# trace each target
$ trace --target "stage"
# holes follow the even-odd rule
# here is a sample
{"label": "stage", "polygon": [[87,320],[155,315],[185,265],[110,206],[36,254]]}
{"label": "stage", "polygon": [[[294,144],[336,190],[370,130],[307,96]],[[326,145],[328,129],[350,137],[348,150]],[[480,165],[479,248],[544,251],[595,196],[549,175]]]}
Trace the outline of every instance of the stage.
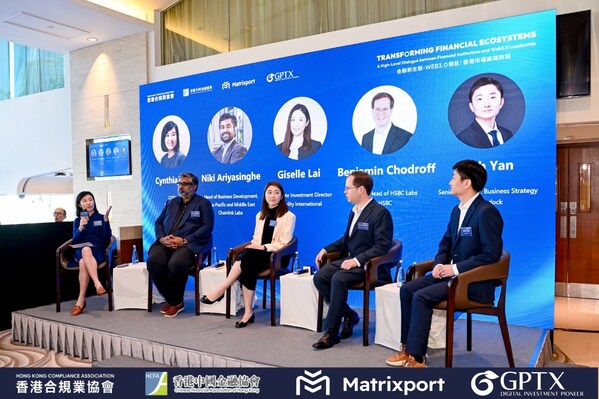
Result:
{"label": "stage", "polygon": [[[87,297],[87,306],[82,316],[70,317],[70,311],[74,301],[62,302],[62,312],[56,313],[54,304],[12,312],[12,335],[14,341],[98,362],[109,362],[110,358],[118,359],[121,367],[138,367],[142,365],[137,359],[173,367],[387,367],[385,360],[395,350],[374,343],[375,331],[375,316],[373,311],[370,316],[370,346],[362,346],[362,321],[356,325],[353,336],[326,350],[316,350],[311,347],[323,334],[309,330],[281,325],[270,326],[270,309],[255,308],[256,322],[243,329],[234,328],[235,322],[240,320],[241,312],[229,320],[220,314],[203,314],[195,317],[193,292],[187,290],[184,311],[174,318],[166,318],[160,312],[161,304],[154,304],[152,313],[139,309],[128,309],[109,312],[106,297]],[[456,322],[453,367],[509,367],[498,324],[479,321],[473,322],[473,352],[466,352],[466,322],[461,319]],[[516,367],[541,367],[552,357],[548,331],[541,329],[510,325],[509,329]],[[444,349],[429,349],[428,367],[444,367]],[[127,364],[127,358],[134,358]]]}

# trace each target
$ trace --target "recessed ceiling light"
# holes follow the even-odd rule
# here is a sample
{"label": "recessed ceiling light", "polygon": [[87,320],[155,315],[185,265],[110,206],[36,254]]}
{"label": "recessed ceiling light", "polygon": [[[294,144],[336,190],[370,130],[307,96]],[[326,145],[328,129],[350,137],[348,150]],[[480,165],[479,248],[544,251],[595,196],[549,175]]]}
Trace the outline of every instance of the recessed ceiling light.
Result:
{"label": "recessed ceiling light", "polygon": [[93,42],[96,42],[98,39],[94,37],[89,37],[88,36],[87,41]]}

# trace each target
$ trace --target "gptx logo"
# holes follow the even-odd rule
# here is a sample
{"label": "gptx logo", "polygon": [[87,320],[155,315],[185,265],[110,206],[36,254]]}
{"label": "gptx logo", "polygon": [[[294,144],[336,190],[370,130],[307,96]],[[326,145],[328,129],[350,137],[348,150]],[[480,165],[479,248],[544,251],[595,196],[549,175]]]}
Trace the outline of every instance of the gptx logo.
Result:
{"label": "gptx logo", "polygon": [[500,387],[504,391],[552,391],[557,390],[566,391],[560,380],[564,372],[557,374],[550,372],[519,372],[511,371],[505,372],[500,375],[488,370],[474,375],[471,381],[471,388],[473,392],[479,396],[488,396],[495,388],[495,382],[498,382]]}
{"label": "gptx logo", "polygon": [[296,396],[299,396],[301,394],[302,388],[310,393],[314,393],[320,391],[324,384],[325,391],[325,395],[328,396],[330,395],[330,377],[322,375],[322,370],[311,373],[304,369],[304,375],[298,376],[296,379]]}
{"label": "gptx logo", "polygon": [[145,396],[168,396],[168,372],[145,372]]}
{"label": "gptx logo", "polygon": [[295,76],[292,69],[287,71],[284,71],[272,73],[269,73],[266,77],[266,81],[269,83],[286,80],[298,78],[300,76]]}

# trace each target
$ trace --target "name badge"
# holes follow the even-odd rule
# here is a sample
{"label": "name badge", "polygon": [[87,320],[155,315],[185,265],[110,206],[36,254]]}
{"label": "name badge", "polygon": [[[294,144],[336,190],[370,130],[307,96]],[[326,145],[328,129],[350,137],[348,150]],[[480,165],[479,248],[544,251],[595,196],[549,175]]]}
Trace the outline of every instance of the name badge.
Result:
{"label": "name badge", "polygon": [[472,235],[472,227],[461,227],[460,232],[460,236],[465,237],[471,237]]}
{"label": "name badge", "polygon": [[271,227],[275,227],[277,225],[277,221],[275,220],[270,220],[269,225]]}
{"label": "name badge", "polygon": [[358,222],[357,225],[357,229],[360,230],[368,231],[369,229],[369,223],[365,222]]}
{"label": "name badge", "polygon": [[200,217],[200,211],[191,211],[191,217],[198,218]]}
{"label": "name badge", "polygon": [[102,220],[95,220],[97,221],[93,221],[93,225],[94,227],[96,226],[100,226],[101,228],[102,224]]}

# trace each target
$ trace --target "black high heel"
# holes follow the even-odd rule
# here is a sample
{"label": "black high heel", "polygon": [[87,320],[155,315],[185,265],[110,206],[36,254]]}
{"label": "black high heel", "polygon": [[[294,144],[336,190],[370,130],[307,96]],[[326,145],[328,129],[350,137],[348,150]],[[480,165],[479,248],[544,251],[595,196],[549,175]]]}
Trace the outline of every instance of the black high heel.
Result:
{"label": "black high heel", "polygon": [[247,326],[249,324],[254,323],[255,319],[255,315],[253,313],[252,316],[249,318],[247,322],[240,321],[235,323],[235,328],[243,328]]}
{"label": "black high heel", "polygon": [[224,292],[220,297],[213,301],[208,298],[207,295],[203,295],[201,299],[200,300],[202,303],[210,305],[221,301],[224,297]]}

